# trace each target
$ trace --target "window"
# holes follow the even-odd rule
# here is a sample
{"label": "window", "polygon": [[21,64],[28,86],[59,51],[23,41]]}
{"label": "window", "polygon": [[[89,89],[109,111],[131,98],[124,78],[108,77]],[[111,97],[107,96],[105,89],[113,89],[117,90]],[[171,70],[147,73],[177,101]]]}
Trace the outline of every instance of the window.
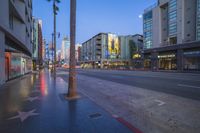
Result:
{"label": "window", "polygon": [[196,40],[200,40],[200,0],[197,0],[197,14],[196,19],[197,17],[196,22]]}
{"label": "window", "polygon": [[9,2],[9,26],[12,30],[13,28],[14,22],[13,24],[14,18],[13,13],[10,1]]}
{"label": "window", "polygon": [[168,27],[169,32],[169,36],[174,36],[177,32],[177,0],[170,0],[169,5],[168,17],[168,21],[169,29]]}
{"label": "window", "polygon": [[143,20],[144,23],[143,25],[144,37],[144,48],[147,49],[152,47],[152,11],[148,11],[150,12],[145,13],[143,17],[144,18],[144,22]]}

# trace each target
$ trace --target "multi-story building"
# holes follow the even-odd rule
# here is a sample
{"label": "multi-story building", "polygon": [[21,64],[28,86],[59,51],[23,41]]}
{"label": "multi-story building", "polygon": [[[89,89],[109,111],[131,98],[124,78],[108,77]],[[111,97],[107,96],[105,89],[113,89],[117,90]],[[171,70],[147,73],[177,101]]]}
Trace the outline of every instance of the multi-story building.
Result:
{"label": "multi-story building", "polygon": [[38,66],[42,66],[43,62],[43,52],[44,48],[43,44],[44,45],[42,34],[42,20],[34,18],[33,19],[33,50],[32,48],[33,52],[33,56],[32,54],[33,62],[33,70],[37,70],[36,69],[40,67]]}
{"label": "multi-story building", "polygon": [[81,46],[83,45],[79,44],[76,44],[75,49],[75,57],[77,65],[80,65],[81,57]]}
{"label": "multi-story building", "polygon": [[57,50],[56,55],[56,60],[58,63],[59,65],[61,61],[61,50]]}
{"label": "multi-story building", "polygon": [[63,63],[69,64],[70,50],[70,41],[68,37],[64,37],[62,41],[62,45],[61,48],[62,46],[61,51],[61,59],[65,62]]}
{"label": "multi-story building", "polygon": [[52,63],[54,62],[54,47],[52,42],[51,41],[48,45],[48,50],[49,58],[49,62]]}
{"label": "multi-story building", "polygon": [[128,61],[129,62],[129,66],[131,66],[133,68],[142,68],[143,66],[143,36],[138,34],[134,35],[122,36],[119,36],[120,42],[121,57],[120,58]]}
{"label": "multi-story building", "polygon": [[46,64],[49,65],[50,57],[50,52],[49,43],[46,43],[45,48],[45,56]]}
{"label": "multi-story building", "polygon": [[[132,45],[134,45],[134,47],[139,49],[139,46],[141,46],[141,42],[138,38],[139,36],[142,40],[142,36],[141,35],[127,36],[117,36],[116,34],[106,33],[100,33],[98,34],[82,44],[81,51],[81,61],[82,67],[97,68],[113,68],[130,66],[130,63],[133,56],[130,54],[134,54],[132,50],[131,52],[131,42],[132,40]],[[137,43],[139,42],[140,44]]]}
{"label": "multi-story building", "polygon": [[14,0],[1,0],[0,9],[0,60],[1,64],[0,71],[0,84],[6,83],[4,82],[11,79],[12,79],[29,72],[31,71],[32,63],[31,59],[32,51],[32,0],[25,0],[27,1],[18,0],[12,1]]}
{"label": "multi-story building", "polygon": [[46,61],[46,41],[47,40],[43,39],[42,44],[42,58],[43,62]]}
{"label": "multi-story building", "polygon": [[186,70],[200,70],[200,4],[199,0],[158,0],[157,4],[148,8],[144,11],[143,20],[144,42],[144,66],[151,69],[156,70],[177,70],[181,71]]}
{"label": "multi-story building", "polygon": [[43,65],[47,65],[49,68],[50,66],[48,65],[53,65],[52,64],[54,61],[54,51],[52,42],[48,42],[50,43],[45,43],[45,63],[44,61],[45,64]]}

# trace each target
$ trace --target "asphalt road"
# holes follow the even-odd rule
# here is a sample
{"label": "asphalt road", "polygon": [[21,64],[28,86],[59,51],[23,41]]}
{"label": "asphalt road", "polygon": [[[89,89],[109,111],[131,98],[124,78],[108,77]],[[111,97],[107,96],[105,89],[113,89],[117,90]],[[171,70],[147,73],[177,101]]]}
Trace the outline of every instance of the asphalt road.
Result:
{"label": "asphalt road", "polygon": [[78,70],[77,71],[78,75],[83,75],[87,76],[101,79],[119,83],[128,85],[156,91],[170,94],[196,100],[200,100],[200,74],[182,73],[177,73],[157,72],[153,72],[133,71],[126,71],[106,70],[92,70],[80,69]]}

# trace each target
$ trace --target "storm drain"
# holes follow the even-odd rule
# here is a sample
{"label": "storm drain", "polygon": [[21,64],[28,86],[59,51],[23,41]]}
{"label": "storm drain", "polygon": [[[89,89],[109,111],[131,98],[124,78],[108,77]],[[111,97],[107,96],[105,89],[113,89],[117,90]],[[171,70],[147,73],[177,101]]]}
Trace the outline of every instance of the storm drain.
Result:
{"label": "storm drain", "polygon": [[90,113],[89,118],[94,119],[98,119],[102,117],[102,114],[98,113],[93,113],[95,114],[91,114]]}

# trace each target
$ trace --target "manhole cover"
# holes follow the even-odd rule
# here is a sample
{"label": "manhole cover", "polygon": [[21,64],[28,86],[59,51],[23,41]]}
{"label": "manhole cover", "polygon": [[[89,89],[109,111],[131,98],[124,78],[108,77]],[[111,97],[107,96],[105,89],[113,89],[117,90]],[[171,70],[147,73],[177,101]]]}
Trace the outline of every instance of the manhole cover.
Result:
{"label": "manhole cover", "polygon": [[91,114],[90,113],[89,118],[93,119],[97,119],[103,116],[99,113],[93,113],[95,114]]}

